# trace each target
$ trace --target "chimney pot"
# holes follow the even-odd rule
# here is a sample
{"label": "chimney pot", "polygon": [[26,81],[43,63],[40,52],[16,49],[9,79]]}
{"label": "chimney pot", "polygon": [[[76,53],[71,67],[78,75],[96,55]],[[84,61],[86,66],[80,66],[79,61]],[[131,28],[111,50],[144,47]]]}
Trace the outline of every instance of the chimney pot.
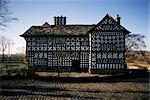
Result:
{"label": "chimney pot", "polygon": [[57,22],[56,21],[56,16],[54,16],[54,24],[55,26]]}
{"label": "chimney pot", "polygon": [[59,16],[55,17],[57,16],[54,16],[54,25],[58,25],[63,26],[61,25],[66,25],[66,17],[64,16],[63,18],[62,14],[59,18]]}

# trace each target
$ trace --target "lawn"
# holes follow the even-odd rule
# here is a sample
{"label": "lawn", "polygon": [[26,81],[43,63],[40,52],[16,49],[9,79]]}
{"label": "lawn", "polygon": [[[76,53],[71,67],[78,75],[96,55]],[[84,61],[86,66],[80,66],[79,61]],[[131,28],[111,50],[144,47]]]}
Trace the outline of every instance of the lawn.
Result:
{"label": "lawn", "polygon": [[9,70],[9,72],[18,73],[22,68],[23,70],[26,66],[24,64],[18,63],[0,63],[0,75],[6,74]]}

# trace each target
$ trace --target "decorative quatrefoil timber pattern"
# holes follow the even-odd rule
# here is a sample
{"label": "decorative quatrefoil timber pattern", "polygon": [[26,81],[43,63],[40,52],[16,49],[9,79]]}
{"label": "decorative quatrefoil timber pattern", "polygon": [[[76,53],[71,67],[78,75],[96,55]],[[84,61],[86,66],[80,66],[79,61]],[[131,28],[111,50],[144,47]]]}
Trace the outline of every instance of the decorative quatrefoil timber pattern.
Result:
{"label": "decorative quatrefoil timber pattern", "polygon": [[126,33],[130,32],[127,30],[122,26],[115,21],[112,17],[107,14],[92,30],[95,31],[119,31],[128,32]]}

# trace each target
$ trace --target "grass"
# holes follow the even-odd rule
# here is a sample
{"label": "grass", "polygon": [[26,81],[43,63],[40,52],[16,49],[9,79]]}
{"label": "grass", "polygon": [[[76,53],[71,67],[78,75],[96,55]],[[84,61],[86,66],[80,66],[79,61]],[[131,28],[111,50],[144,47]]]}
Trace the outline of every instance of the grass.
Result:
{"label": "grass", "polygon": [[98,78],[92,77],[92,80],[96,80],[92,82],[90,78],[88,81],[86,81],[74,78],[71,81],[68,77],[69,80],[66,79],[66,81],[64,80],[58,79],[54,77],[53,78],[51,77],[43,78],[39,76],[36,78],[22,78],[18,79],[13,77],[7,78],[2,78],[1,85],[1,93],[0,97],[4,100],[6,98],[10,100],[16,97],[15,99],[23,99],[25,100],[30,98],[40,100],[38,99],[47,100],[64,100],[62,99],[68,100],[66,99],[73,100],[79,100],[77,99],[86,100],[113,100],[140,100],[149,100],[149,85],[148,78],[143,78],[135,77],[137,78],[127,77],[123,77],[103,78]]}
{"label": "grass", "polygon": [[12,63],[0,63],[0,74],[2,74],[2,75],[7,73],[8,72],[15,73],[13,74],[22,73],[23,70],[24,72],[24,68],[26,71],[26,66],[23,64],[19,63],[15,63],[11,62]]}
{"label": "grass", "polygon": [[19,66],[21,64],[19,63],[0,63],[0,69],[4,68],[8,68],[6,67],[11,68],[15,68]]}
{"label": "grass", "polygon": [[6,66],[6,64],[2,63],[0,63],[0,69],[3,68],[7,67]]}
{"label": "grass", "polygon": [[141,62],[135,62],[133,63],[127,63],[128,69],[148,69],[146,70],[150,71],[150,64],[145,63]]}

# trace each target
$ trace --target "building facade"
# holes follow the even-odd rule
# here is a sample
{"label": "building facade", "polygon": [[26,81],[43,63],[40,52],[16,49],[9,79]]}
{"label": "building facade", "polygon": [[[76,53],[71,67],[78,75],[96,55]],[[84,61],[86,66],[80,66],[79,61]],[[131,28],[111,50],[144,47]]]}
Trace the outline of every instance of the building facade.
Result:
{"label": "building facade", "polygon": [[82,71],[93,73],[103,73],[122,72],[126,69],[125,64],[125,38],[126,34],[129,34],[130,32],[120,25],[120,18],[118,14],[115,20],[110,16],[107,14],[98,24],[86,25],[67,25],[66,22],[66,17],[54,17],[54,25],[50,25],[46,22],[41,26],[33,26],[27,30],[24,34],[20,35],[20,36],[25,38],[26,42],[26,51],[28,66],[30,72],[47,71],[71,71],[84,72]]}

